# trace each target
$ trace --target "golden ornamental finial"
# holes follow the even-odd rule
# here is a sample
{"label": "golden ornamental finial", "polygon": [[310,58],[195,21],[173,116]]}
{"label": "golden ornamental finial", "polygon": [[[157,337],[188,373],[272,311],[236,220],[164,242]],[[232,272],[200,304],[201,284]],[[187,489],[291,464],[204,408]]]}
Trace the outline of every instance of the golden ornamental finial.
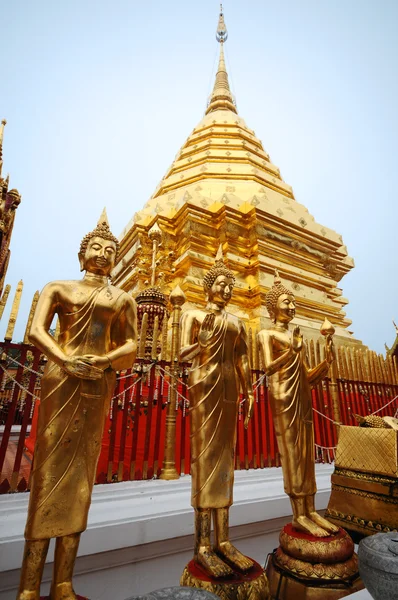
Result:
{"label": "golden ornamental finial", "polygon": [[109,223],[106,210],[106,207],[104,207],[100,217],[98,221],[97,226],[99,226],[103,224],[107,225],[109,229]]}
{"label": "golden ornamental finial", "polygon": [[220,51],[219,62],[214,86],[206,112],[206,114],[216,110],[229,110],[235,113],[237,113],[234,99],[229,86],[228,76],[226,68],[223,47],[224,43],[227,39],[228,35],[227,29],[225,25],[223,12],[222,11],[222,5],[220,5],[220,12],[218,25],[216,33],[216,38],[220,44]]}
{"label": "golden ornamental finial", "polygon": [[220,262],[218,261],[224,262],[223,257],[223,248],[221,242],[220,244],[215,258],[215,262]]}
{"label": "golden ornamental finial", "polygon": [[224,21],[223,8],[221,3],[220,6],[220,12],[217,30],[216,33],[216,38],[218,42],[223,43],[227,40],[228,36],[228,32]]}
{"label": "golden ornamental finial", "polygon": [[4,133],[4,128],[7,123],[6,119],[2,119],[0,127],[0,175],[1,177],[2,167],[2,149]]}
{"label": "golden ornamental finial", "polygon": [[7,123],[6,119],[2,119],[0,129],[0,144],[2,144],[3,140],[4,128]]}

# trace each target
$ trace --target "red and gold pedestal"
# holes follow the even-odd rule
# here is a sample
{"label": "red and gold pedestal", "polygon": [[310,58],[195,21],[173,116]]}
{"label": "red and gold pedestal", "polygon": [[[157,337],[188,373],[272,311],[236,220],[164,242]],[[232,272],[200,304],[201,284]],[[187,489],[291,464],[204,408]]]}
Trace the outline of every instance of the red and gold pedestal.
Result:
{"label": "red and gold pedestal", "polygon": [[279,540],[281,545],[272,553],[269,559],[266,572],[268,578],[271,598],[277,600],[337,600],[358,591],[364,587],[359,577],[357,556],[354,551],[354,543],[348,534],[341,528],[337,534],[322,538],[316,537],[297,531],[289,523],[281,531]]}
{"label": "red and gold pedestal", "polygon": [[180,585],[202,589],[212,593],[218,596],[223,600],[267,600],[270,598],[267,578],[263,568],[252,559],[254,566],[246,573],[235,571],[232,577],[216,579],[208,575],[201,566],[197,564],[194,560],[191,560],[185,568],[180,580]]}

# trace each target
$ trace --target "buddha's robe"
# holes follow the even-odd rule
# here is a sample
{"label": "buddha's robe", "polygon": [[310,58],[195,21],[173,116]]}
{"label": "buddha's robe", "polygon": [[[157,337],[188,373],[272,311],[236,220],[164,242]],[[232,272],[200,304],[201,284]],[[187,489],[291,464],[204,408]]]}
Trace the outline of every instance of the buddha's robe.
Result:
{"label": "buddha's robe", "polygon": [[[104,371],[100,380],[84,380],[70,375],[49,359],[45,369],[41,385],[41,400],[38,419],[37,436],[34,454],[29,507],[25,535],[26,539],[43,539],[67,535],[85,530],[100,450],[105,420],[116,381],[116,373],[110,368]],[[58,341],[66,355],[94,354],[102,356],[124,343],[123,323],[126,309],[133,299],[116,287],[103,285],[94,289],[76,312],[60,312],[61,329]]]}
{"label": "buddha's robe", "polygon": [[[192,487],[191,505],[195,508],[221,508],[230,506],[233,502],[233,490],[237,421],[240,385],[239,374],[243,372],[242,361],[247,361],[247,340],[243,323],[235,316],[222,311],[216,312],[213,335],[207,347],[198,347],[199,353],[194,357],[188,379],[191,427],[191,465]],[[188,310],[182,316],[181,347],[197,343],[200,326],[209,310]]]}
{"label": "buddha's robe", "polygon": [[[300,351],[291,355],[283,366],[268,377],[269,396],[279,451],[281,458],[285,493],[294,498],[316,494],[314,441],[312,399],[308,368],[304,346]],[[275,360],[291,347],[290,334],[278,332],[274,336],[272,330],[264,330],[259,333],[260,348],[271,347],[271,359]],[[328,369],[328,364],[324,361],[312,372],[313,384],[325,375]],[[264,365],[267,371],[267,359]]]}

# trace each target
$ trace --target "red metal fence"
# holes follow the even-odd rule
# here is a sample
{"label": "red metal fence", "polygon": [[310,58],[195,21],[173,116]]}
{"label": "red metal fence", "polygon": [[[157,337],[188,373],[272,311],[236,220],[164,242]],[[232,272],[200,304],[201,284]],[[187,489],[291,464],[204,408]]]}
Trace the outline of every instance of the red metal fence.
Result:
{"label": "red metal fence", "polygon": [[[176,413],[176,468],[179,473],[190,473],[190,447],[189,398],[187,392],[188,367],[182,364],[177,382],[170,372],[170,362],[139,359],[133,368],[119,374],[104,432],[97,474],[97,483],[145,479],[159,476],[164,456],[166,413],[172,387],[177,390]],[[29,486],[29,478],[32,462],[40,394],[40,378],[45,362],[38,350],[28,344],[2,344],[0,367],[0,493],[26,490]],[[332,385],[337,385],[338,402],[342,423],[355,425],[354,413],[365,415],[376,412],[381,416],[396,413],[398,389],[396,373],[379,373],[380,377],[370,382],[371,369],[368,374],[360,370],[349,372],[344,353],[339,355],[339,376],[335,382],[328,378],[313,390],[315,452],[317,461],[332,462],[337,441],[337,431],[334,423],[335,413]],[[252,374],[256,402],[248,430],[243,429],[244,407],[241,403],[237,427],[236,469],[263,468],[280,465],[265,376],[260,369],[253,369]]]}

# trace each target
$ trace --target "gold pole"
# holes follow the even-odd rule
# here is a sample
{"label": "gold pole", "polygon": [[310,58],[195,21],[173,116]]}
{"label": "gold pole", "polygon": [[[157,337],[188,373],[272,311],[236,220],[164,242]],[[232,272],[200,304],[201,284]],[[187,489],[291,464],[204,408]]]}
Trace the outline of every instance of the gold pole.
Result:
{"label": "gold pole", "polygon": [[147,333],[148,323],[148,314],[146,311],[143,315],[142,319],[140,336],[139,340],[138,353],[138,358],[145,358],[145,345]]}
{"label": "gold pole", "polygon": [[6,303],[8,299],[9,293],[11,289],[11,287],[8,283],[5,288],[2,296],[0,302],[0,320],[1,320],[4,310]]}
{"label": "gold pole", "polygon": [[162,470],[159,478],[165,480],[179,479],[179,475],[175,466],[176,408],[175,408],[177,397],[176,388],[179,369],[180,331],[180,318],[181,308],[185,301],[185,295],[178,284],[170,295],[170,301],[173,307],[172,320],[171,359],[171,373],[173,378],[171,382],[170,393],[170,401],[167,407],[166,422],[165,450]]}
{"label": "gold pole", "polygon": [[24,344],[29,344],[29,335],[33,318],[36,308],[37,303],[39,298],[39,291],[36,291],[33,298],[29,315],[23,341]]}
{"label": "gold pole", "polygon": [[[337,378],[338,380],[338,373],[337,350],[335,358],[330,367],[330,377],[329,386],[332,403],[333,418],[336,423],[341,423],[341,417],[339,397]],[[337,428],[337,433],[339,433],[339,428]]]}
{"label": "gold pole", "polygon": [[156,315],[154,323],[153,332],[153,336],[151,354],[151,358],[152,360],[156,360],[158,355],[157,351],[157,347],[159,332],[159,317],[160,316]]}
{"label": "gold pole", "polygon": [[5,341],[11,342],[13,335],[18,314],[19,308],[23,287],[23,282],[24,281],[20,280],[17,287],[12,307],[11,313],[8,324],[7,330],[5,336]]}
{"label": "gold pole", "polygon": [[165,314],[163,320],[162,329],[161,356],[161,360],[167,360],[167,345],[168,325],[168,321],[167,314]]}

